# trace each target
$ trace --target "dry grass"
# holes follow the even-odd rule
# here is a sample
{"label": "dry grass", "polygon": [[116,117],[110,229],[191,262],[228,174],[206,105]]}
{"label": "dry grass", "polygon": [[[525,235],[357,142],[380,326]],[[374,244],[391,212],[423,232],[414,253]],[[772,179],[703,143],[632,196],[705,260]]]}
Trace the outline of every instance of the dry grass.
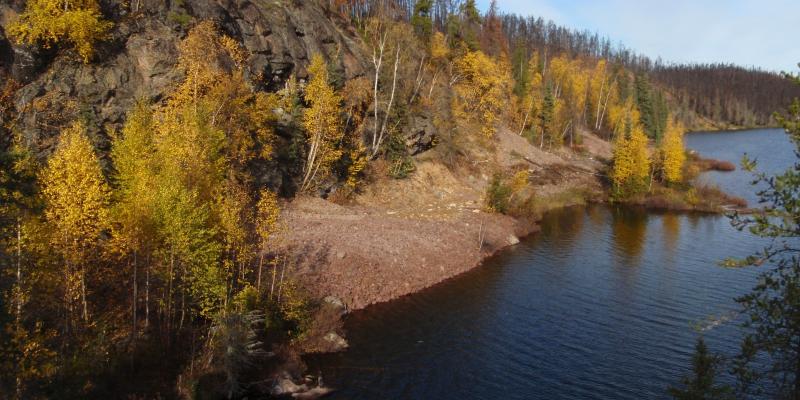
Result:
{"label": "dry grass", "polygon": [[543,214],[549,211],[570,206],[585,204],[593,195],[589,189],[578,187],[571,187],[564,190],[545,196],[538,196],[532,193],[524,200],[512,205],[509,214],[514,217],[519,219],[540,220]]}
{"label": "dry grass", "polygon": [[650,193],[640,198],[631,201],[632,203],[641,204],[648,208],[661,210],[682,211],[721,212],[728,208],[742,209],[747,207],[747,203],[744,199],[727,194],[716,186],[711,186],[703,185],[691,187],[666,187],[658,185]]}
{"label": "dry grass", "polygon": [[695,166],[699,172],[709,171],[713,171],[730,172],[736,170],[736,165],[730,161],[722,160],[709,159],[700,157],[697,153],[691,153],[689,159],[691,165]]}

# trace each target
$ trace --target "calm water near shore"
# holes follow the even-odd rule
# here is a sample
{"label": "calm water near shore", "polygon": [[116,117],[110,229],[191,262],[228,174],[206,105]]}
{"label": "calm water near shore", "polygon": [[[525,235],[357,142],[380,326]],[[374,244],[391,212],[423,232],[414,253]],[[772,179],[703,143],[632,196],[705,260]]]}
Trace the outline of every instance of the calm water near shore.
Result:
{"label": "calm water near shore", "polygon": [[[345,323],[351,347],[347,352],[307,359],[312,372],[322,372],[326,384],[339,389],[332,398],[351,399],[490,399],[621,399],[666,398],[666,388],[686,373],[696,337],[702,332],[712,350],[729,355],[736,353],[742,333],[735,297],[745,293],[755,284],[757,269],[727,270],[716,264],[726,257],[746,256],[766,242],[731,228],[727,217],[691,214],[653,213],[639,209],[596,205],[562,210],[548,214],[542,222],[542,231],[487,262],[484,266],[423,292],[350,315]],[[790,165],[794,157],[791,144],[779,130],[759,130],[742,132],[689,134],[686,145],[707,157],[729,160],[738,163],[744,151],[757,158],[767,172],[776,172]],[[748,174],[738,171],[728,174],[710,173],[700,178],[753,202]]]}

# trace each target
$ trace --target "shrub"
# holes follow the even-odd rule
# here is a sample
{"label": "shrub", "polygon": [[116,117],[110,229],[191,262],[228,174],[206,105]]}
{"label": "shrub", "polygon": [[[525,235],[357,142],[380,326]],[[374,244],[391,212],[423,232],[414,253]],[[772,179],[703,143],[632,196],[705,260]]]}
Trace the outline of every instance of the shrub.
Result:
{"label": "shrub", "polygon": [[501,174],[495,174],[492,179],[485,195],[485,205],[488,210],[492,212],[506,213],[509,209],[511,197],[513,192],[512,188],[508,185],[504,183]]}

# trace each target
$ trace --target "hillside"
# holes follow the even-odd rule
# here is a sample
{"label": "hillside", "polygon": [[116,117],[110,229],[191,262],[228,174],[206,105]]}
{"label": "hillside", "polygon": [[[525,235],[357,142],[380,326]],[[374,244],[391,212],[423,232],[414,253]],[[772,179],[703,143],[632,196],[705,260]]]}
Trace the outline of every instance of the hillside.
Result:
{"label": "hillside", "polygon": [[721,193],[692,186],[699,161],[686,159],[682,138],[685,131],[671,96],[643,74],[608,55],[542,49],[516,50],[496,7],[481,15],[473,2],[218,0],[155,1],[33,0],[0,3],[0,165],[0,288],[3,298],[0,323],[9,334],[1,340],[0,392],[23,398],[193,397],[227,398],[295,393],[310,398],[327,390],[307,380],[301,354],[342,350],[341,314],[417,292],[480,265],[483,260],[538,229],[536,222],[546,210],[592,201],[614,201],[685,210],[717,211],[732,201]]}

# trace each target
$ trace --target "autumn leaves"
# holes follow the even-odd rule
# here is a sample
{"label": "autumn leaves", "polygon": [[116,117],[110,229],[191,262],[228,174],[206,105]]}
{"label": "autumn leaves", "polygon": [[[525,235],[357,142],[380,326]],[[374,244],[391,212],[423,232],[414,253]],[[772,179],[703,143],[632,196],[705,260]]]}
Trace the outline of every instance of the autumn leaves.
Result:
{"label": "autumn leaves", "polygon": [[251,163],[271,156],[273,111],[284,100],[278,96],[254,92],[243,76],[241,52],[235,42],[218,34],[212,23],[203,22],[192,30],[181,46],[180,68],[186,72],[186,78],[162,105],[154,107],[142,101],[131,110],[121,133],[112,133],[113,190],[106,181],[98,158],[82,123],[77,123],[62,131],[59,145],[41,175],[46,222],[52,229],[48,240],[64,262],[64,302],[69,327],[79,314],[85,323],[90,319],[87,295],[87,270],[100,261],[97,257],[104,254],[121,261],[131,269],[135,288],[144,275],[144,287],[133,301],[136,310],[142,301],[139,294],[144,293],[145,325],[150,323],[150,307],[158,292],[158,313],[165,327],[183,323],[194,315],[211,317],[238,292],[261,276],[264,262],[260,255],[263,247],[277,230],[279,210],[276,195],[265,189],[259,190],[252,175]]}
{"label": "autumn leaves", "polygon": [[657,149],[651,151],[649,147],[649,141],[644,128],[638,117],[639,113],[632,105],[627,113],[623,113],[615,118],[615,131],[613,143],[613,165],[609,175],[612,186],[612,195],[620,201],[648,191],[652,185],[652,181],[656,178],[667,184],[677,184],[683,182],[683,171],[686,158],[683,140],[685,129],[681,124],[673,121],[668,121],[666,131]]}
{"label": "autumn leaves", "polygon": [[88,63],[94,53],[95,42],[106,39],[113,24],[103,19],[101,14],[99,2],[95,0],[29,0],[24,12],[16,22],[10,25],[9,34],[21,43],[40,43],[46,47],[50,47],[56,43],[64,41],[72,44],[81,58]]}

